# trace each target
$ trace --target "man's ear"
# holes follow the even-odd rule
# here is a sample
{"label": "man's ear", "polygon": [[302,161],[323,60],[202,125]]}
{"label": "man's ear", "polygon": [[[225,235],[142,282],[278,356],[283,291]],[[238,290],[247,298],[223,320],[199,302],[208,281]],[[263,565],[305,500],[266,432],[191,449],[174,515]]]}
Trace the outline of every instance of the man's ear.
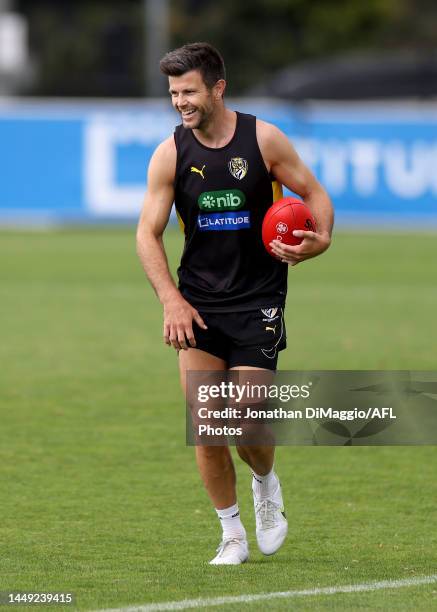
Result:
{"label": "man's ear", "polygon": [[223,79],[219,79],[215,84],[213,88],[213,93],[214,99],[219,100],[224,97],[224,93],[226,86],[226,81]]}

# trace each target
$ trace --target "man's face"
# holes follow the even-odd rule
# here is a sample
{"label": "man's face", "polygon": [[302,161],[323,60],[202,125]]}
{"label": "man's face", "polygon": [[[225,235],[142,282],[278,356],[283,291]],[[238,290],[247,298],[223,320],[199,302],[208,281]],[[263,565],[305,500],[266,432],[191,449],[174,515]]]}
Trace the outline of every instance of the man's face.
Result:
{"label": "man's face", "polygon": [[213,90],[209,90],[203,81],[201,74],[198,70],[192,70],[180,76],[169,76],[169,90],[171,97],[173,106],[181,115],[184,128],[196,129],[200,129],[206,125],[214,110],[214,103]]}

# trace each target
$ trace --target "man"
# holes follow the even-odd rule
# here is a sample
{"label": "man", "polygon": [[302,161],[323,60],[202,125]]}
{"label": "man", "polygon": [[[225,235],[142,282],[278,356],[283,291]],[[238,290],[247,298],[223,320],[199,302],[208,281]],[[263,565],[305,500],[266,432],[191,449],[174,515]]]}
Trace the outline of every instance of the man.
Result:
{"label": "man", "polygon": [[[208,43],[193,43],[168,53],[160,62],[161,71],[168,76],[172,104],[183,120],[174,133],[157,147],[149,165],[147,193],[137,232],[137,250],[145,271],[164,308],[164,341],[178,351],[181,383],[186,393],[186,372],[192,370],[224,372],[228,370],[275,371],[279,351],[285,348],[285,329],[283,319],[288,267],[320,254],[329,247],[333,220],[332,206],[326,192],[299,158],[286,136],[277,128],[252,116],[232,111],[224,105],[225,69],[220,53]],[[217,556],[209,563],[232,565],[243,563],[248,559],[246,532],[240,518],[236,495],[234,466],[228,446],[196,446],[196,458],[202,479],[222,525],[223,533]],[[257,543],[265,555],[276,553],[286,537],[287,527],[279,481],[273,469],[274,446],[237,446],[238,455],[252,468]],[[299,246],[291,247],[274,240],[271,245],[276,259],[267,253],[261,240],[261,224],[266,211],[281,194],[280,185],[285,185],[303,198],[317,220],[317,232],[296,230],[295,235],[304,238]],[[185,234],[185,246],[178,271],[179,283],[177,287],[169,271],[162,236],[168,222],[173,200]]]}

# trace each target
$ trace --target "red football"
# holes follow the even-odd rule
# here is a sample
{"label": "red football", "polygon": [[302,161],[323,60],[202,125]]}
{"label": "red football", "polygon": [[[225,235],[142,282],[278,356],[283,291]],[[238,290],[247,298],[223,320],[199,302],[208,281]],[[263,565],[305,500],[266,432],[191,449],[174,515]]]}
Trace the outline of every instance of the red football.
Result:
{"label": "red football", "polygon": [[299,199],[292,197],[285,197],[275,202],[268,210],[264,218],[262,228],[262,239],[265,247],[268,252],[275,257],[270,248],[270,242],[276,239],[288,245],[297,245],[301,243],[303,239],[293,236],[293,230],[316,231],[316,224],[313,215],[307,206]]}

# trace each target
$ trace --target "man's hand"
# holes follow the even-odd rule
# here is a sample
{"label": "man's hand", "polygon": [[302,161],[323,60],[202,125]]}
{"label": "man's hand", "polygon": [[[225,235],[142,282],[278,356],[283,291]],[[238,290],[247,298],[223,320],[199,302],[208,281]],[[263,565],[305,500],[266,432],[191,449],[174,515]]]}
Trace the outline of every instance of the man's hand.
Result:
{"label": "man's hand", "polygon": [[178,351],[182,349],[186,351],[189,347],[196,348],[196,343],[193,331],[193,319],[202,329],[207,329],[207,327],[197,310],[190,305],[184,298],[180,297],[172,300],[164,304],[164,326],[163,331],[164,341],[167,345],[172,346]]}
{"label": "man's hand", "polygon": [[287,245],[277,240],[273,240],[270,245],[274,254],[283,262],[293,266],[307,259],[313,258],[322,253],[329,248],[331,241],[329,234],[320,234],[312,231],[294,230],[293,235],[299,238],[303,238],[301,244],[296,246]]}

